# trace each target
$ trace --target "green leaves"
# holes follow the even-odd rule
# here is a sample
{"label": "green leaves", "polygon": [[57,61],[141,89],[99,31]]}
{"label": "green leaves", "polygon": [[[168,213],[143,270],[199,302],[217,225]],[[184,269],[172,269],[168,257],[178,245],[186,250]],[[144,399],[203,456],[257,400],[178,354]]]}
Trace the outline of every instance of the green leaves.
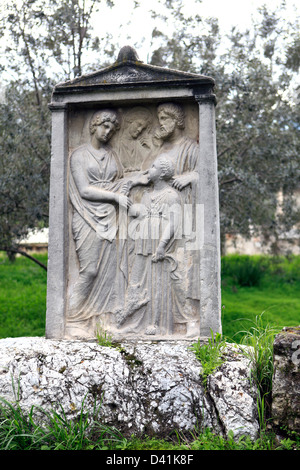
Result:
{"label": "green leaves", "polygon": [[225,279],[227,276],[232,278],[239,286],[245,287],[258,286],[264,274],[264,267],[261,261],[261,259],[246,255],[233,255],[222,258],[222,275]]}
{"label": "green leaves", "polygon": [[[223,236],[240,234],[246,237],[259,233],[264,239],[273,238],[275,250],[280,236],[300,220],[293,195],[299,186],[300,176],[300,138],[298,97],[294,77],[299,68],[299,25],[295,19],[293,23],[286,21],[284,9],[272,11],[262,8],[260,21],[249,31],[239,31],[236,27],[226,37],[215,18],[205,18],[197,14],[184,13],[184,2],[163,2],[160,14],[153,12],[153,17],[157,19],[152,36],[152,64],[213,76],[216,83],[215,91],[218,104],[216,108],[221,232]],[[89,2],[70,0],[23,0],[20,4],[13,1],[5,5],[0,23],[0,31],[7,39],[1,64],[16,80],[7,86],[6,103],[0,110],[0,204],[6,214],[1,220],[2,230],[15,235],[42,220],[46,224],[50,151],[50,114],[47,107],[54,84],[90,70],[92,59],[99,64],[100,53],[103,62],[114,54],[116,45],[111,37],[95,36],[91,27],[93,14],[105,3],[111,6],[113,2],[97,0]],[[173,25],[173,31],[168,35],[163,27],[166,21]],[[277,198],[279,190],[283,192],[281,202]]]}
{"label": "green leaves", "polygon": [[[286,65],[292,70],[298,70],[299,61],[295,58],[299,44],[299,36],[296,19],[292,25],[285,19],[284,10],[272,11],[262,8],[260,20],[248,31],[240,31],[234,27],[226,37],[219,29],[217,19],[192,18],[179,17],[169,2],[170,15],[176,19],[176,29],[170,36],[154,33],[155,38],[159,43],[152,56],[152,63],[200,73],[214,77],[216,83],[215,92],[218,103],[216,109],[218,163],[220,192],[221,230],[222,236],[240,234],[246,237],[258,234],[264,239],[273,237],[276,246],[279,237],[288,227],[300,220],[292,194],[299,185],[300,138],[299,119],[295,100],[296,96],[292,73],[287,72]],[[278,199],[278,194],[282,190],[284,195],[280,203]],[[280,204],[283,210],[279,212]]]}
{"label": "green leaves", "polygon": [[65,409],[60,405],[48,411],[40,407],[32,407],[29,413],[25,413],[18,404],[14,405],[0,398],[0,450],[99,450],[122,449],[126,448],[127,441],[117,429],[105,425],[98,420],[98,416],[100,408],[95,406],[93,413],[85,410],[85,404],[83,400],[78,416],[71,419],[66,417]]}
{"label": "green leaves", "polygon": [[21,85],[14,84],[6,88],[6,103],[0,106],[0,204],[1,208],[0,219],[0,249],[15,248],[20,238],[24,237],[30,229],[37,227],[43,221],[47,224],[48,214],[48,200],[50,165],[50,117],[47,111],[47,99],[42,99],[40,107],[36,104],[33,91],[28,91]]}
{"label": "green leaves", "polygon": [[274,338],[279,329],[264,323],[263,313],[257,316],[253,324],[248,331],[244,331],[244,336],[241,343],[247,346],[247,349],[243,349],[243,353],[249,360],[251,367],[251,378],[257,388],[258,395],[257,398],[257,405],[261,432],[264,431],[266,427],[266,423],[270,412],[273,372],[274,368],[273,357],[273,348]]}
{"label": "green leaves", "polygon": [[201,375],[203,382],[204,387],[206,388],[208,376],[218,367],[224,362],[222,358],[222,351],[226,344],[222,339],[222,335],[217,332],[215,336],[211,329],[211,338],[208,339],[208,344],[202,344],[199,338],[198,342],[192,345],[191,349],[195,354],[197,358],[201,363],[202,367]]}

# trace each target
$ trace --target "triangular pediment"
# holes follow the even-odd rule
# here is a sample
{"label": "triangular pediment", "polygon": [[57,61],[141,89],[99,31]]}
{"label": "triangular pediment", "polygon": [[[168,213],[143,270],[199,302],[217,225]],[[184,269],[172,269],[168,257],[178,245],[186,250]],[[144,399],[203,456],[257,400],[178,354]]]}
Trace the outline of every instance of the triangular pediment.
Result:
{"label": "triangular pediment", "polygon": [[106,87],[130,85],[161,84],[182,83],[209,83],[213,86],[214,82],[212,78],[197,74],[184,72],[146,64],[137,60],[129,59],[125,57],[122,61],[118,60],[112,65],[96,72],[79,77],[73,80],[58,84],[55,88],[55,91],[62,91],[98,87]]}

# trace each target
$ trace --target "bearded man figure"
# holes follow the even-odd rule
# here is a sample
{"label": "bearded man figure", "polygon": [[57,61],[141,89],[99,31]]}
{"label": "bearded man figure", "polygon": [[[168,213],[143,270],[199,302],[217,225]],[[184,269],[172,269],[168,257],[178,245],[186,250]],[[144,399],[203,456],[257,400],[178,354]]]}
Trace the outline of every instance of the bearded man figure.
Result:
{"label": "bearded man figure", "polygon": [[[163,103],[158,106],[157,113],[159,123],[159,127],[155,133],[154,137],[162,142],[159,153],[162,153],[172,160],[175,168],[175,176],[173,180],[173,185],[177,190],[182,190],[189,185],[195,184],[198,179],[198,175],[196,167],[199,153],[199,147],[197,141],[186,136],[185,131],[185,115],[181,106],[176,103]],[[143,163],[143,169],[148,169],[148,162]]]}
{"label": "bearded man figure", "polygon": [[[183,108],[177,103],[163,103],[158,106],[157,113],[159,123],[159,127],[156,132],[155,137],[162,142],[159,153],[170,159],[174,165],[175,171],[172,181],[172,186],[181,192],[184,208],[184,216],[183,218],[185,226],[183,229],[185,240],[183,239],[185,266],[191,265],[190,271],[187,274],[187,296],[194,302],[200,301],[199,286],[199,273],[196,267],[195,259],[200,257],[198,243],[195,237],[199,237],[199,214],[197,204],[197,190],[199,178],[198,168],[199,146],[197,140],[191,138],[186,135],[185,128],[185,114]],[[186,261],[190,258],[191,262]],[[191,248],[194,246],[198,248]]]}

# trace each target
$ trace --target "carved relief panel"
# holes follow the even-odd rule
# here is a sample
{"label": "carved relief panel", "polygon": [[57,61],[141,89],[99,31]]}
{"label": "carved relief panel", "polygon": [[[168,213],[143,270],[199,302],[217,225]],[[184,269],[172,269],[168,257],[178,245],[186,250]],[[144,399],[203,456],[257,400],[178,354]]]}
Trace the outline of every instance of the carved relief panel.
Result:
{"label": "carved relief panel", "polygon": [[142,337],[152,339],[174,337],[182,338],[197,337],[199,333],[199,229],[195,224],[199,214],[197,200],[199,146],[198,141],[198,107],[196,103],[182,104],[173,101],[114,108],[76,109],[69,115],[69,156],[68,179],[69,223],[69,249],[66,336],[73,338],[93,338],[98,327],[103,328],[117,338]]}

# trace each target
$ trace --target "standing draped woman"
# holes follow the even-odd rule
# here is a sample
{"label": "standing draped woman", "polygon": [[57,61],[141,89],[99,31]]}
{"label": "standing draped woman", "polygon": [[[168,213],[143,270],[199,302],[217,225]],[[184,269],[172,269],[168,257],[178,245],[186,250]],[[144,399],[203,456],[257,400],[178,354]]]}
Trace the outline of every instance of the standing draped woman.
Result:
{"label": "standing draped woman", "polygon": [[69,195],[73,209],[72,228],[79,265],[79,275],[74,287],[70,289],[67,326],[67,334],[83,336],[93,336],[97,320],[104,314],[112,311],[117,301],[118,295],[124,289],[126,273],[123,263],[122,252],[125,245],[118,240],[119,222],[119,207],[127,208],[130,203],[128,198],[124,194],[123,179],[123,169],[119,159],[108,144],[112,136],[119,128],[117,114],[112,110],[101,110],[93,115],[90,122],[90,129],[91,141],[75,150],[71,156],[70,167]]}

